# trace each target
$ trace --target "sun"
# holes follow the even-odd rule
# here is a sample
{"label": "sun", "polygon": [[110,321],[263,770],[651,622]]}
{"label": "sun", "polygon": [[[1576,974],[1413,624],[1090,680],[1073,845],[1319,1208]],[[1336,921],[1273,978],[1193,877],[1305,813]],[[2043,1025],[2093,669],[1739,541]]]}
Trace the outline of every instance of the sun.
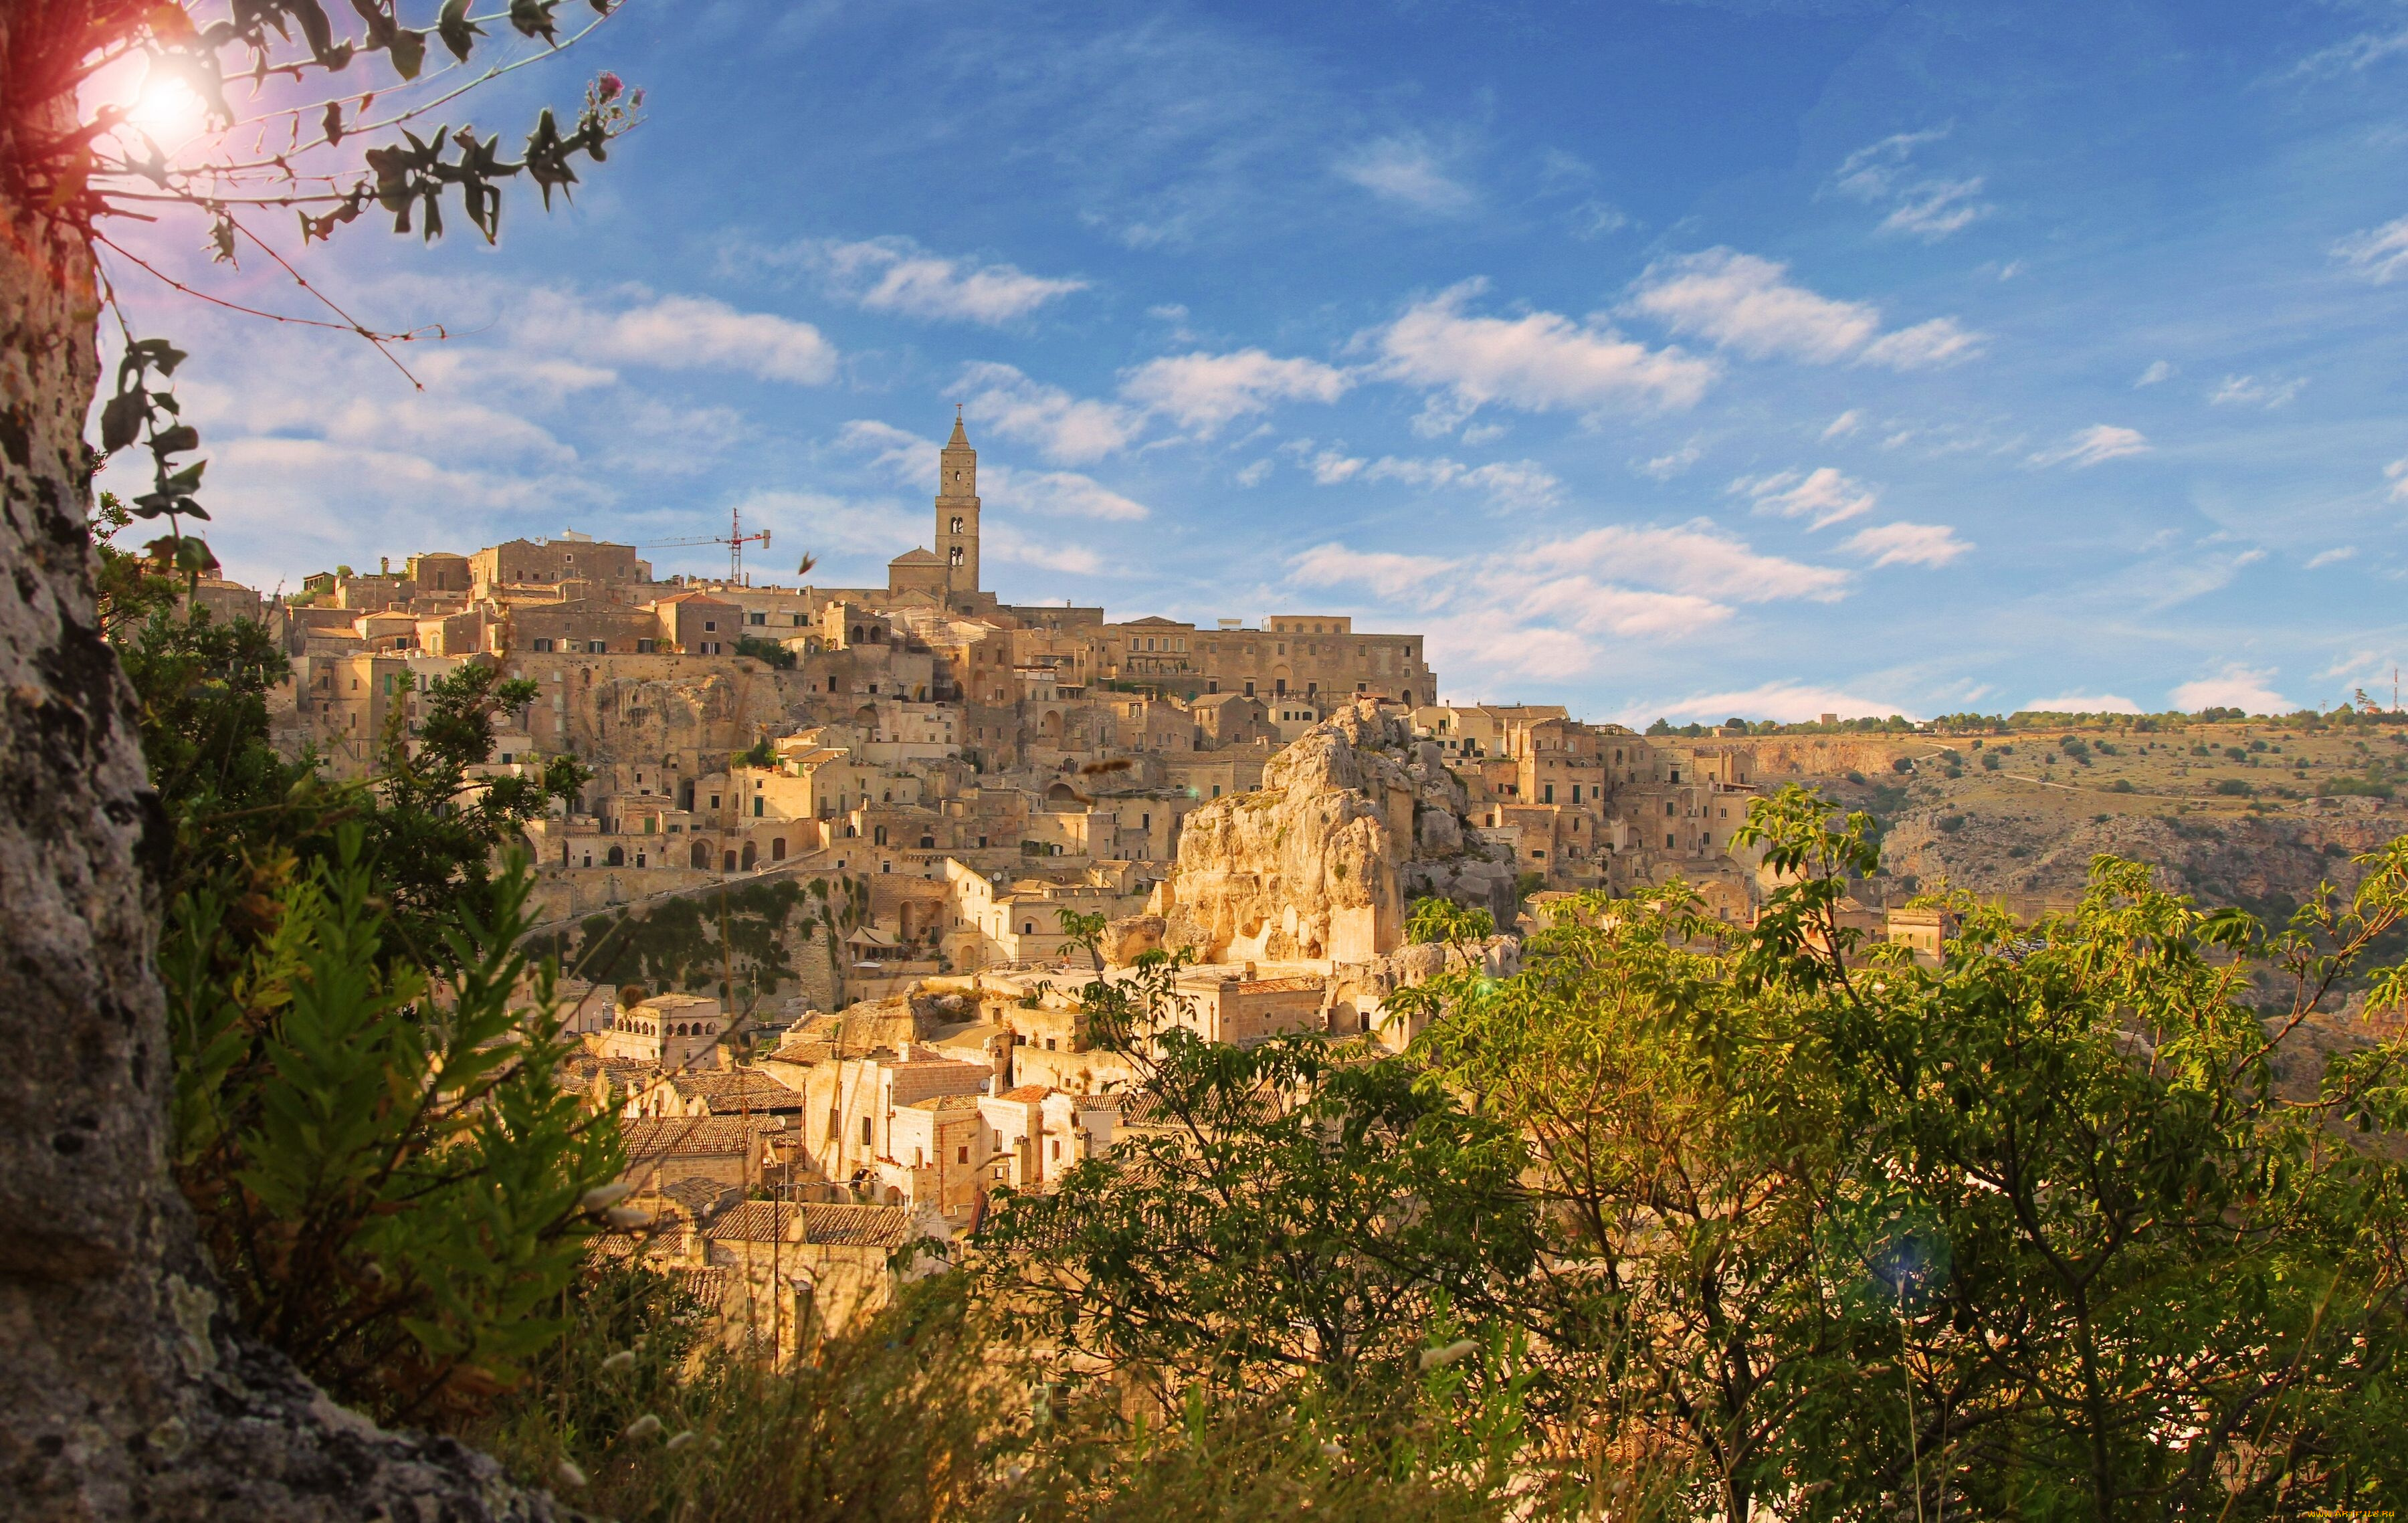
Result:
{"label": "sun", "polygon": [[182,79],[164,70],[151,70],[126,114],[126,123],[164,145],[179,144],[203,133],[207,126],[207,108],[201,96]]}

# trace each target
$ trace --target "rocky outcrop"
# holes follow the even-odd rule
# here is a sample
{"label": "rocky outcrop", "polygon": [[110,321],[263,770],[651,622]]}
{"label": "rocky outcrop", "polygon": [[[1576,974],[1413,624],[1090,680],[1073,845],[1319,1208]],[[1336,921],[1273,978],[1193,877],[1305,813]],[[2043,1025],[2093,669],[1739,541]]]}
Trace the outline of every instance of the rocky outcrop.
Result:
{"label": "rocky outcrop", "polygon": [[1162,947],[1168,926],[1164,915],[1143,914],[1114,919],[1108,924],[1101,944],[1105,961],[1111,966],[1127,966],[1143,954]]}
{"label": "rocky outcrop", "polygon": [[[0,1040],[9,1056],[0,1073],[0,1519],[100,1520],[534,1519],[556,1516],[549,1498],[511,1487],[494,1464],[451,1442],[388,1433],[334,1404],[282,1359],[239,1340],[211,1286],[192,1217],[165,1169],[172,1058],[164,997],[150,968],[166,824],[144,774],[133,691],[99,630],[90,574],[90,454],[82,433],[98,373],[92,252],[70,216],[0,194]],[[74,61],[101,46],[130,12],[32,0],[0,6],[0,154],[29,165],[26,144],[75,141]]]}
{"label": "rocky outcrop", "polygon": [[1489,861],[1465,825],[1463,786],[1447,771],[1435,746],[1413,742],[1403,716],[1366,701],[1309,731],[1271,759],[1259,790],[1215,801],[1187,817],[1168,893],[1166,946],[1190,948],[1207,961],[1374,960],[1400,945],[1406,900],[1431,892],[1490,909],[1502,925],[1512,918],[1512,865]]}

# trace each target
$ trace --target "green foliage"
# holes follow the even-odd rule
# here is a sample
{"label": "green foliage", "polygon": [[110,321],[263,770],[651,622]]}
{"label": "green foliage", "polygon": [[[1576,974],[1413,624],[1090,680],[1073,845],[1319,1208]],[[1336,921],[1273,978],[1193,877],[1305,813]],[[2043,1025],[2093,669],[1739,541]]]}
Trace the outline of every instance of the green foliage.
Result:
{"label": "green foliage", "polygon": [[573,800],[591,776],[572,756],[553,755],[537,776],[471,776],[491,758],[494,718],[534,701],[538,684],[524,679],[504,679],[499,666],[474,660],[430,682],[423,692],[420,716],[413,726],[403,705],[393,706],[375,757],[374,808],[366,817],[379,884],[393,904],[397,930],[417,955],[439,962],[452,906],[465,895],[472,900],[488,885],[496,854],[521,841],[525,825],[560,801]]}
{"label": "green foliage", "polygon": [[1140,1075],[1144,1108],[1112,1151],[1072,1167],[1049,1194],[1004,1193],[976,1240],[990,1292],[1030,1331],[1170,1399],[1195,1385],[1224,1394],[1267,1392],[1308,1375],[1344,1387],[1360,1377],[1411,1369],[1426,1332],[1442,1317],[1494,1313],[1493,1286],[1530,1269],[1535,1224],[1515,1183],[1526,1154],[1514,1132],[1466,1109],[1397,1058],[1354,1058],[1309,1033],[1282,1034],[1247,1048],[1206,1042],[1182,1023],[1193,1020],[1175,986],[1181,960],[1148,952],[1129,977],[1088,984],[1080,999],[1092,1042],[1125,1059]]}
{"label": "green foliage", "polygon": [[[736,642],[737,654],[760,660],[780,670],[793,670],[798,660],[795,652],[781,643],[751,636],[743,636]],[[765,762],[754,765],[770,765]]]}
{"label": "green foliage", "polygon": [[[269,745],[266,695],[286,674],[285,658],[255,622],[220,622],[121,582],[116,648],[135,690],[145,758],[169,829],[159,969],[169,992],[176,1083],[173,1166],[243,1324],[342,1398],[396,1418],[443,1417],[509,1383],[521,1360],[558,1333],[543,1313],[572,1274],[583,1228],[580,1197],[617,1171],[616,1123],[587,1118],[551,1085],[561,1045],[541,975],[530,1009],[516,992],[530,968],[512,944],[523,933],[530,880],[522,857],[494,858],[530,813],[580,773],[477,787],[467,774],[489,754],[492,713],[516,696],[490,666],[473,665],[431,689],[417,737],[396,725],[378,752],[384,768],[368,784],[335,786]],[[103,543],[118,526],[105,511],[94,529]]]}
{"label": "green foliage", "polygon": [[602,984],[638,984],[663,992],[715,990],[727,982],[767,994],[795,980],[796,948],[789,945],[791,928],[810,936],[816,912],[804,905],[807,889],[793,878],[753,881],[662,899],[643,908],[585,917],[574,929],[543,933],[527,943],[532,955],[552,957],[573,975]]}
{"label": "green foliage", "polygon": [[1469,960],[1471,949],[1497,934],[1493,914],[1486,909],[1466,907],[1441,897],[1429,897],[1413,900],[1407,911],[1405,939],[1412,943],[1442,943],[1462,953]]}
{"label": "green foliage", "polygon": [[185,892],[171,907],[160,957],[176,1056],[173,1167],[201,1219],[209,1253],[244,1324],[341,1399],[396,1418],[442,1415],[512,1383],[520,1363],[562,1330],[546,1314],[574,1275],[588,1228],[580,1198],[620,1171],[616,1128],[553,1086],[553,1069],[567,1049],[542,975],[531,1008],[514,997],[526,963],[511,947],[525,926],[526,874],[509,869],[455,917],[441,986],[394,953],[358,823],[337,826],[336,856],[298,870],[274,899],[233,903],[209,884]]}
{"label": "green foliage", "polygon": [[2256,791],[2253,784],[2243,779],[2227,778],[2218,780],[2214,783],[2212,791],[2218,796],[2230,797],[2251,797]]}
{"label": "green foliage", "polygon": [[[2304,1107],[2273,1088],[2286,1041],[2399,926],[2408,904],[2408,840],[2371,857],[2356,896],[2307,905],[2279,932],[2237,911],[2204,912],[2154,887],[2146,868],[2100,857],[2079,912],[2031,928],[1961,897],[1962,931],[1936,970],[1886,945],[1857,948],[1835,911],[1844,876],[1869,868],[1865,822],[1794,787],[1756,805],[1744,829],[1783,880],[1752,934],[1690,916],[1681,886],[1578,905],[1530,944],[1526,971],[1503,982],[1450,974],[1416,997],[1444,1013],[1416,1047],[1437,1073],[1530,1138],[1551,1270],[1544,1284],[1510,1290],[1560,1356],[1535,1401],[1580,1401],[1584,1421],[1619,1424],[1607,1444],[1678,1455],[1691,1508],[1734,1515],[1786,1496],[1809,1517],[1872,1516],[2261,1517],[2296,1507],[2395,1504],[2408,1486],[2396,1359],[2408,1349],[2400,1164],[2343,1144],[2336,1122],[2394,1134],[2408,1117],[2408,1043],[2355,1048],[2326,1069],[2321,1098]],[[2369,980],[2370,1006],[2395,1009],[2408,987],[2394,969]],[[2257,979],[2288,990],[2271,1022],[2243,999]]]}

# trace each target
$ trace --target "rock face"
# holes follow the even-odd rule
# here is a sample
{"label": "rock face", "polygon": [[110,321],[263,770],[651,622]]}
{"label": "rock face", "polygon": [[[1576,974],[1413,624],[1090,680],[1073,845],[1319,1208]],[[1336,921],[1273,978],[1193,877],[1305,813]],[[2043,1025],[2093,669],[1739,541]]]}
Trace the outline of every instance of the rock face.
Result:
{"label": "rock face", "polygon": [[1358,964],[1379,958],[1401,944],[1404,903],[1412,896],[1435,893],[1491,910],[1501,926],[1512,919],[1512,865],[1487,860],[1463,824],[1465,797],[1431,745],[1412,742],[1404,718],[1367,702],[1341,712],[1299,738],[1268,763],[1260,790],[1215,801],[1187,817],[1168,893],[1167,946],[1192,948],[1206,961],[1329,959]]}
{"label": "rock face", "polygon": [[[171,1059],[164,998],[150,970],[164,820],[144,774],[132,690],[98,629],[89,571],[90,460],[82,435],[97,376],[91,248],[69,219],[0,193],[0,1040],[10,1056],[0,1074],[0,1519],[530,1519],[555,1516],[550,1499],[510,1488],[494,1464],[451,1443],[390,1434],[335,1406],[284,1362],[235,1338],[210,1286],[191,1218],[165,1167]],[[131,12],[44,0],[0,5],[0,157],[34,165],[29,145],[68,142],[77,126],[71,65]]]}

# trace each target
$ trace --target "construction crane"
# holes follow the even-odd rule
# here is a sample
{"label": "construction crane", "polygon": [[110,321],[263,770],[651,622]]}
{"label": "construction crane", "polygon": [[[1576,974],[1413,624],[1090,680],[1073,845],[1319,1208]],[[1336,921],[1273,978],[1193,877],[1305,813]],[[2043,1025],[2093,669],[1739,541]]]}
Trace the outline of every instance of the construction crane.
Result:
{"label": "construction crane", "polygon": [[732,509],[729,536],[705,536],[650,542],[635,548],[654,549],[696,546],[707,544],[725,545],[730,551],[730,585],[742,585],[742,548],[748,543],[756,542],[766,549],[771,539],[771,531],[766,527],[752,534],[746,534],[741,528],[740,509]]}

